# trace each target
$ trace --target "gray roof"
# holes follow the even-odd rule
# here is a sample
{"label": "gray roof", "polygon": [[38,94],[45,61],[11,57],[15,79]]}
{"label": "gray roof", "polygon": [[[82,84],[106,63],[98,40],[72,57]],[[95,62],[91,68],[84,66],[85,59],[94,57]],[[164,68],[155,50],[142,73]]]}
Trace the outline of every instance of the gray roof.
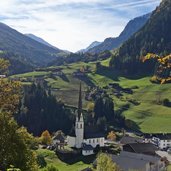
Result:
{"label": "gray roof", "polygon": [[98,133],[86,133],[88,134],[84,133],[84,139],[88,139],[99,138],[104,138],[104,134],[99,132],[100,133],[96,132]]}
{"label": "gray roof", "polygon": [[100,131],[99,131],[98,127],[93,125],[88,125],[90,126],[85,126],[84,133],[84,139],[100,138],[101,138],[105,137],[104,133]]}
{"label": "gray roof", "polygon": [[145,133],[144,136],[144,138],[150,138],[155,137],[160,139],[161,140],[171,140],[171,133],[161,133],[151,134]]}
{"label": "gray roof", "polygon": [[64,143],[65,141],[65,137],[61,135],[57,135],[53,137],[53,140],[57,140],[61,142],[59,143]]}
{"label": "gray roof", "polygon": [[148,154],[155,155],[155,151],[159,150],[158,149],[154,144],[148,143],[130,143],[132,144],[127,144],[123,146],[123,150],[126,151],[137,153]]}
{"label": "gray roof", "polygon": [[83,146],[83,150],[85,151],[89,151],[95,149],[90,145],[88,145],[84,143]]}
{"label": "gray roof", "polygon": [[153,134],[153,137],[159,138],[161,140],[171,140],[171,133],[163,134],[165,133],[161,134],[163,133],[159,134]]}
{"label": "gray roof", "polygon": [[138,137],[125,136],[121,138],[120,143],[123,144],[137,143],[143,143],[143,139]]}
{"label": "gray roof", "polygon": [[115,162],[119,167],[125,171],[129,171],[131,169],[137,170],[145,168],[145,165],[149,163],[155,163],[160,160],[160,158],[156,156],[145,155],[143,154],[139,154],[128,152],[123,151],[119,154],[121,155],[112,155],[112,159],[114,163]]}

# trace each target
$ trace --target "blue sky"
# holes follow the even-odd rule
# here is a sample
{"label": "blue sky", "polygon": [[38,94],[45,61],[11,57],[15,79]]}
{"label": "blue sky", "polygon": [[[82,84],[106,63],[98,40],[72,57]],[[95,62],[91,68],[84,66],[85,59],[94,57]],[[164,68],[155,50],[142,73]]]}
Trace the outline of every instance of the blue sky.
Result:
{"label": "blue sky", "polygon": [[74,52],[80,49],[87,47],[91,42],[96,41],[102,41],[108,37],[114,37],[118,36],[125,26],[129,20],[142,15],[150,12],[156,8],[159,4],[161,0],[2,0],[0,7],[0,21],[7,24],[17,30],[23,33],[31,33],[41,37],[50,43],[59,48],[69,50]]}

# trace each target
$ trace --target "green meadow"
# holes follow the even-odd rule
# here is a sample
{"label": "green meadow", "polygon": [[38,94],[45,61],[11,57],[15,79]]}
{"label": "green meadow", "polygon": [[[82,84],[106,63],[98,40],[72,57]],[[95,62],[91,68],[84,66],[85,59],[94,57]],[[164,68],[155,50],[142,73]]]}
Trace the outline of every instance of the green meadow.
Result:
{"label": "green meadow", "polygon": [[[154,133],[157,132],[171,132],[171,108],[162,105],[162,101],[167,98],[171,100],[171,84],[165,84],[161,85],[157,84],[153,84],[149,81],[151,77],[133,77],[133,78],[125,76],[121,74],[116,71],[109,69],[109,63],[110,59],[108,59],[100,62],[104,68],[100,71],[96,71],[96,62],[85,63],[81,62],[61,66],[64,77],[57,76],[54,78],[49,77],[50,72],[35,72],[17,75],[13,76],[14,77],[41,76],[45,76],[46,81],[48,81],[48,85],[52,88],[54,94],[68,105],[77,106],[79,84],[82,80],[83,88],[83,96],[85,95],[84,91],[86,91],[88,86],[95,85],[100,87],[104,87],[111,83],[117,83],[124,88],[131,88],[134,93],[130,94],[123,93],[123,95],[120,99],[116,97],[111,89],[106,90],[113,100],[115,105],[115,110],[124,109],[123,113],[128,120],[132,120],[138,129],[144,132]],[[84,66],[89,67],[89,71],[84,78],[80,79],[73,77],[72,73]],[[140,104],[139,105],[135,105],[130,102],[131,100],[136,101]],[[83,100],[85,110],[88,102]],[[124,106],[128,106],[129,104],[129,108]]]}

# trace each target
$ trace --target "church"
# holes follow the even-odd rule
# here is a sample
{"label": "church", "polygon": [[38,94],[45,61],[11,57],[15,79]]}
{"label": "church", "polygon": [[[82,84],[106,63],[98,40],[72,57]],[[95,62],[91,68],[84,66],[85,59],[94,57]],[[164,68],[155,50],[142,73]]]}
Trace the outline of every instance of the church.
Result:
{"label": "church", "polygon": [[79,97],[77,115],[76,113],[75,129],[73,133],[67,137],[67,142],[70,147],[74,147],[78,149],[82,149],[82,155],[86,156],[94,154],[94,148],[98,147],[104,147],[104,144],[105,138],[103,133],[99,132],[97,128],[92,126],[90,126],[86,127],[84,123],[84,118],[82,112],[82,93],[81,82],[80,84]]}

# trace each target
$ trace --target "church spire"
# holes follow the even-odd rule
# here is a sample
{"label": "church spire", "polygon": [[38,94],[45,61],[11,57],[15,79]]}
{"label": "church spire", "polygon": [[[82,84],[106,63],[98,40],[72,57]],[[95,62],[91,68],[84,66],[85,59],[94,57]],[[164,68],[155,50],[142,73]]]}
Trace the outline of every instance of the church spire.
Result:
{"label": "church spire", "polygon": [[79,95],[78,108],[78,118],[79,120],[82,113],[82,86],[80,81],[80,86]]}

